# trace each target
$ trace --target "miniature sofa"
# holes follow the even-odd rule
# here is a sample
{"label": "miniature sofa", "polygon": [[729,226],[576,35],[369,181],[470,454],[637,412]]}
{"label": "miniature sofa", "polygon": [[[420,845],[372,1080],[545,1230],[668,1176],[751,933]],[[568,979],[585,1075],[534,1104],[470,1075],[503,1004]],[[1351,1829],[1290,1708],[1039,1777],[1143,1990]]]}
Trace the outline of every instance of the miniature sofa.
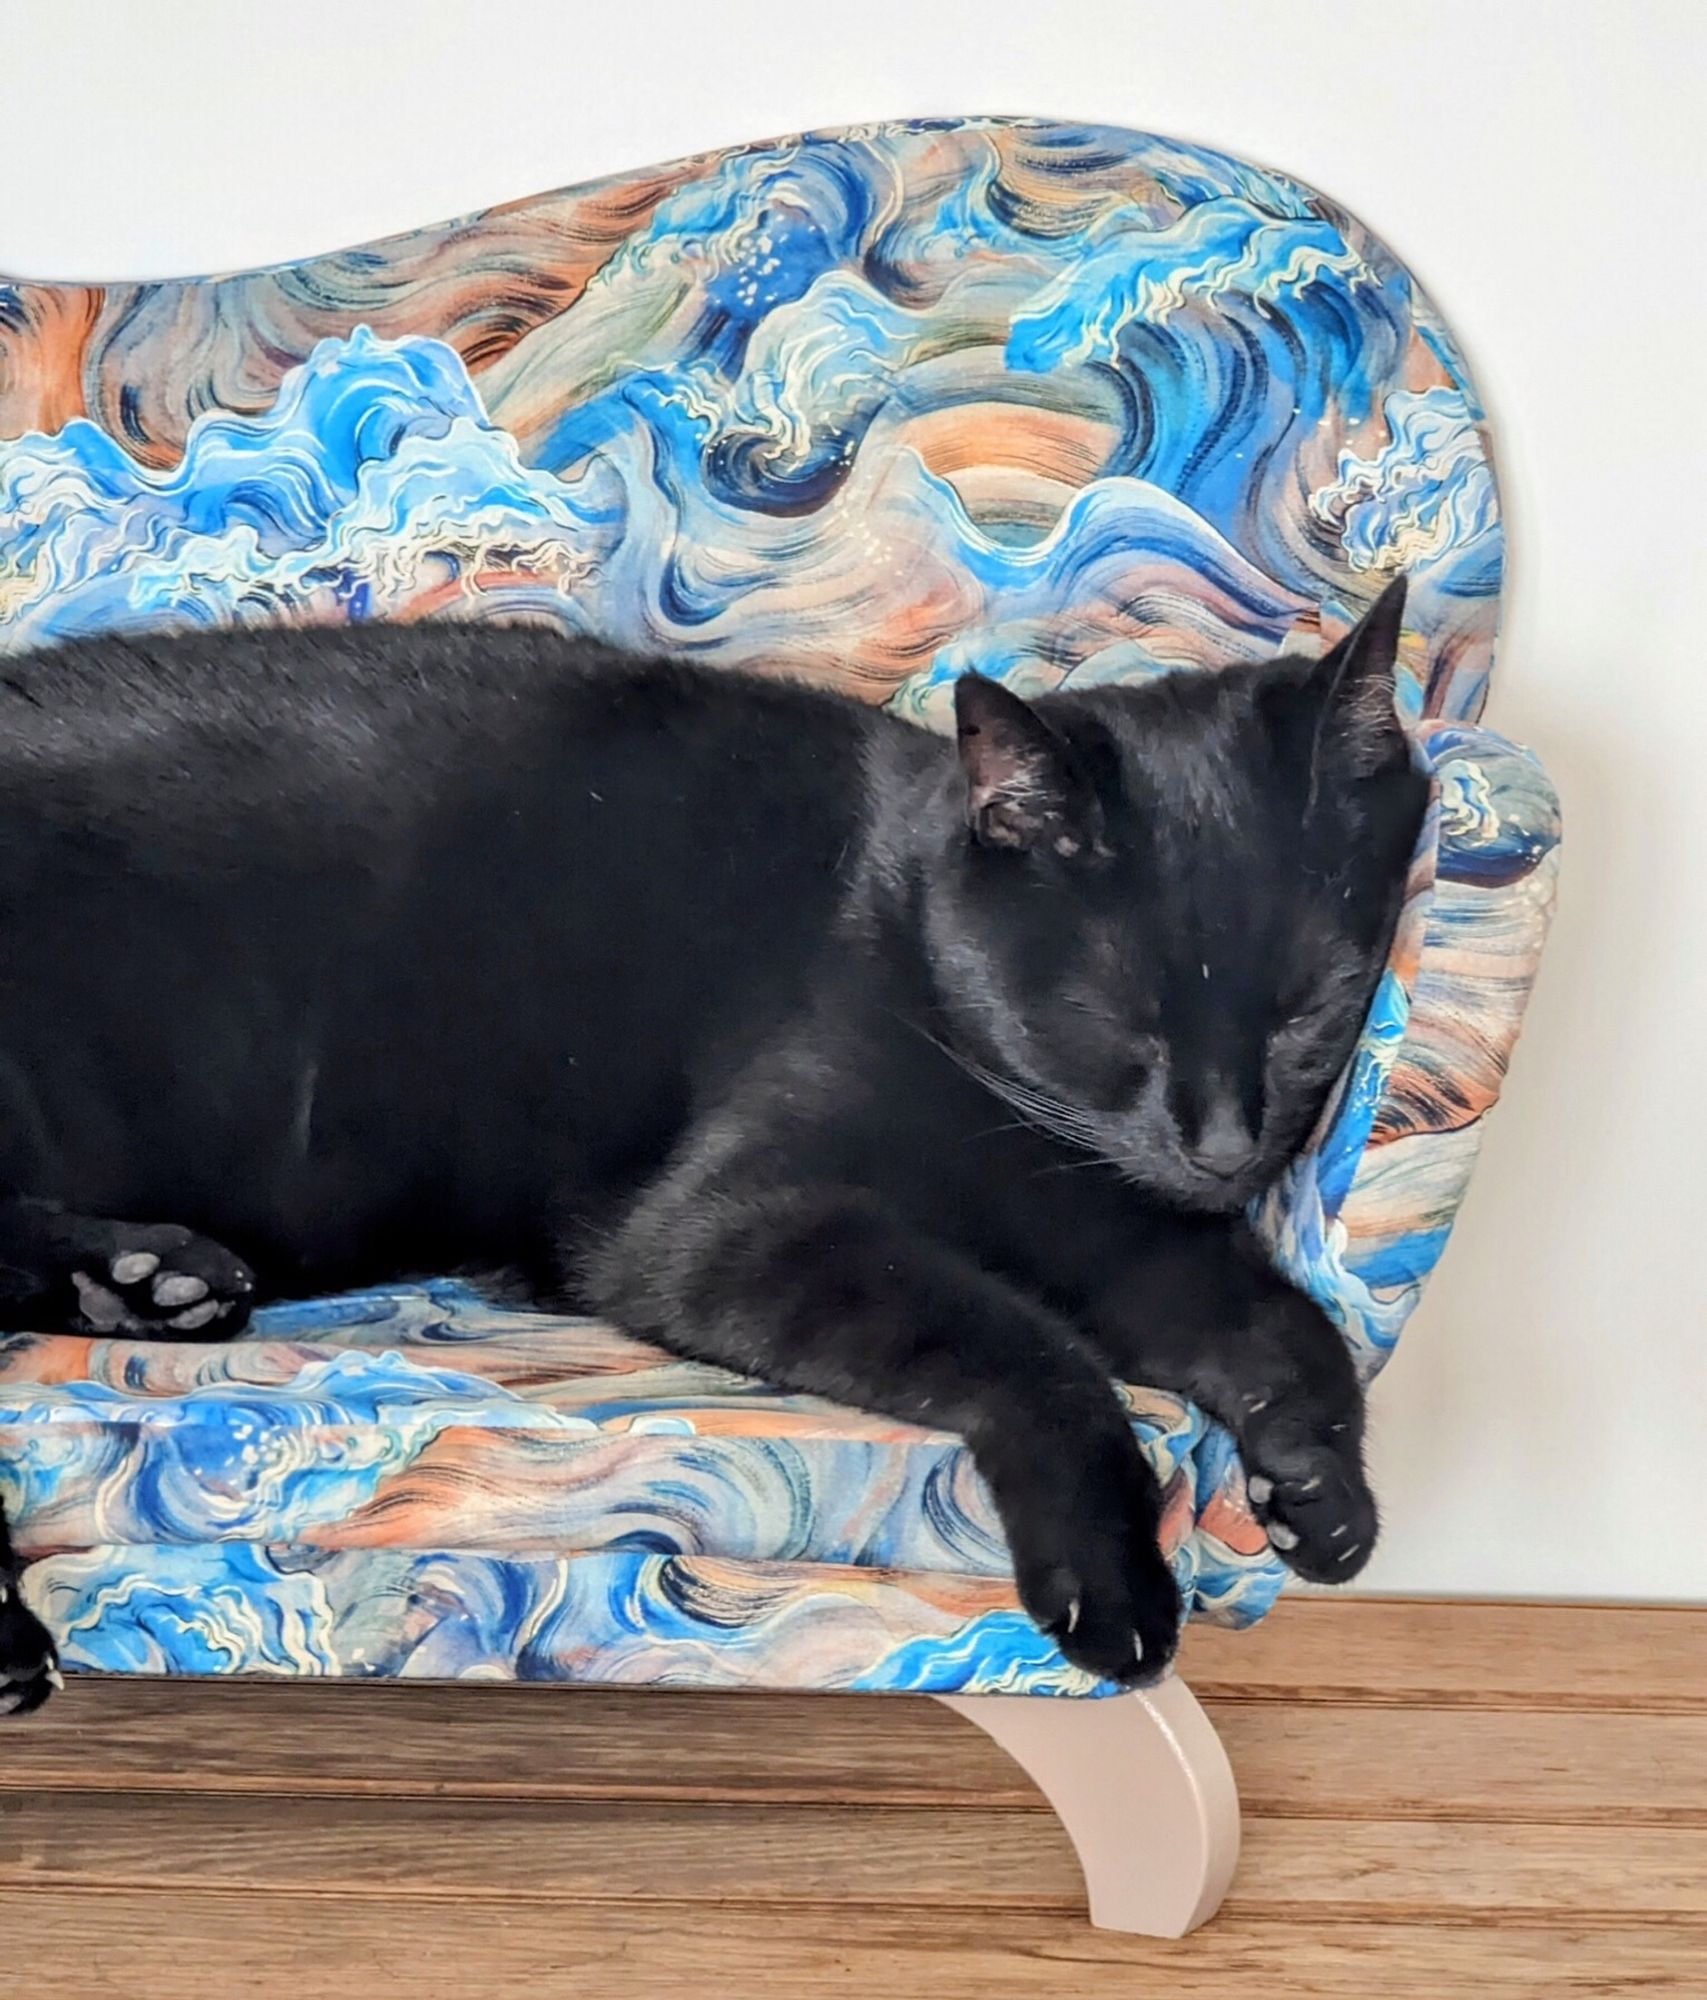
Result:
{"label": "miniature sofa", "polygon": [[[688,159],[283,268],[201,280],[103,285],[0,283],[0,649],[143,625],[382,618],[530,619],[711,662],[801,672],[941,727],[956,674],[975,668],[1024,690],[1127,679],[1331,644],[1398,569],[1411,577],[1401,694],[1434,789],[1399,932],[1356,1056],[1314,1138],[1257,1215],[1280,1264],[1332,1314],[1368,1374],[1381,1366],[1441,1251],[1518,1029],[1552,904],[1557,804],[1535,759],[1477,726],[1493,661],[1502,539],[1483,416],[1455,342],[1404,266],[1358,221],[1294,180],[1197,147],[1126,131],[975,119],[852,128]],[[429,1283],[271,1308],[226,1347],[38,1334],[0,1341],[0,1489],[66,1667],[128,1673],[498,1677],[679,1687],[917,1691],[954,1697],[1030,1764],[1081,1844],[1098,1921],[1180,1931],[1212,1909],[1237,1839],[1231,1789],[1213,1734],[1180,1685],[1108,1702],[999,1700],[1101,1695],[1019,1611],[997,1522],[959,1441],[676,1360],[599,1325],[497,1309],[455,1283]],[[1269,1609],[1281,1583],[1229,1438],[1179,1399],[1134,1384],[1131,1416],[1168,1492],[1167,1537],[1193,1615],[1243,1625]],[[1114,1757],[1148,1762],[1147,1810],[1107,1804]]]}

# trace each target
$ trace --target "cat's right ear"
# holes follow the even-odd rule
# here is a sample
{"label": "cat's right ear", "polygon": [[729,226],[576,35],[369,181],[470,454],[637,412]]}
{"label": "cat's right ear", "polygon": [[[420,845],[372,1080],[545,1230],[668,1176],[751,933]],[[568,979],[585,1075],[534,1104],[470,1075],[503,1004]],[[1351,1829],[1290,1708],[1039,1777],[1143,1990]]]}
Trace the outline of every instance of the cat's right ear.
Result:
{"label": "cat's right ear", "polygon": [[1033,708],[998,682],[975,673],[958,677],[954,690],[958,748],[965,781],[966,822],[973,836],[981,845],[1012,850],[1048,849],[1061,856],[1073,856],[1100,845],[1101,819],[1095,795],[1076,769],[1066,745]]}

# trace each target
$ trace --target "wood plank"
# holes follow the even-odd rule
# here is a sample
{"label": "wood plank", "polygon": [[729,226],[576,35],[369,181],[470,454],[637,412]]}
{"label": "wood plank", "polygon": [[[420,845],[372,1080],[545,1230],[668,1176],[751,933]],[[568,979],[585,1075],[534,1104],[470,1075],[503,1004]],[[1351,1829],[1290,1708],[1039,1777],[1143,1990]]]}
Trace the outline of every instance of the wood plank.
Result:
{"label": "wood plank", "polygon": [[1193,1625],[1182,1649],[1181,1671],[1200,1697],[1626,1711],[1707,1714],[1707,1609],[1577,1605],[1527,1605],[1302,1596],[1287,1599],[1259,1626],[1242,1634]]}
{"label": "wood plank", "polygon": [[[935,1807],[980,1812],[1046,1809],[1031,1782],[981,1733],[933,1703],[905,1697],[732,1695],[461,1685],[107,1680],[76,1683],[39,1715],[6,1731],[0,1792],[49,1788],[561,1800],[630,1799]],[[1208,1704],[1234,1765],[1247,1815],[1707,1825],[1707,1716],[1366,1707],[1240,1700]]]}
{"label": "wood plank", "polygon": [[601,1797],[1046,1808],[1031,1782],[986,1736],[933,1701],[915,1697],[704,1693],[502,1685],[302,1681],[170,1681],[78,1678],[39,1714],[6,1732],[0,1791],[38,1787],[315,1792],[323,1794],[594,1799]]}
{"label": "wood plank", "polygon": [[1427,1818],[1707,1826],[1707,1718],[1691,1716],[1541,1713],[1234,1702],[1206,1703],[1228,1750],[1247,1817]]}
{"label": "wood plank", "polygon": [[[673,1901],[725,1905],[774,1902],[1083,1911],[1082,1880],[1062,1829],[1046,1814],[800,1807],[408,1800],[87,1794],[12,1794],[0,1807],[0,1890],[37,1887],[216,1888],[383,1895],[432,1889],[469,1898],[579,1903],[630,1898],[653,1886]],[[1544,1915],[1567,1899],[1575,1924],[1630,1920],[1707,1922],[1707,1829],[1312,1820],[1253,1820],[1227,1909],[1268,1917],[1420,1919]]]}
{"label": "wood plank", "polygon": [[431,1889],[503,1901],[523,1897],[572,1903],[629,1897],[653,1888],[673,1899],[711,1904],[781,1900],[918,1906],[984,1904],[1083,1912],[1082,1878],[1064,1831],[1049,1815],[813,1806],[368,1799],[240,1798],[228,1794],[10,1793],[0,1800],[0,1889],[32,1886],[276,1889],[382,1895]]}
{"label": "wood plank", "polygon": [[1243,1915],[1305,1924],[1367,1916],[1393,1922],[1558,1920],[1565,1909],[1572,1923],[1633,1920],[1707,1923],[1707,1828],[1499,1825],[1471,1821],[1415,1822],[1254,1820],[1246,1822],[1240,1867],[1224,1909]]}
{"label": "wood plank", "polygon": [[542,1993],[596,1992],[603,2000],[793,2000],[867,1994],[887,2000],[1033,2000],[1066,1994],[1077,2000],[1222,2000],[1247,1991],[1307,2000],[1599,2000],[1700,2000],[1707,1928],[1642,1924],[1602,1930],[1556,1925],[1296,1925],[1226,1916],[1179,1943],[1124,1938],[1048,1914],[937,1911],[923,1924],[916,1913],[637,1905],[490,1904],[408,1894],[389,1899],[220,1891],[81,1893],[47,1889],[10,1894],[5,1903],[7,1969],[16,1991],[67,2000],[177,2000],[201,1985],[229,2000],[428,2000],[469,1991],[487,2000],[537,2000]]}

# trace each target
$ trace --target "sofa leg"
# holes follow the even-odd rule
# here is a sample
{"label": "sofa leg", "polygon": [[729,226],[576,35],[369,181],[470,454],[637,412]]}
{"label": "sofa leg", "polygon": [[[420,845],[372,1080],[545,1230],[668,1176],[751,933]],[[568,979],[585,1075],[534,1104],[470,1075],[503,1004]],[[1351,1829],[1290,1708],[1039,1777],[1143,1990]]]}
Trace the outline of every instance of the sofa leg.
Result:
{"label": "sofa leg", "polygon": [[1101,1928],[1164,1937],[1181,1937],[1215,1914],[1233,1875],[1241,1843],[1238,1796],[1227,1755],[1209,1718],[1182,1680],[1171,1678],[1152,1689],[1092,1699],[987,1695],[938,1697],[945,1705],[978,1725],[1026,1771],[1048,1800],[1069,1834],[1084,1872],[1091,1922]]}

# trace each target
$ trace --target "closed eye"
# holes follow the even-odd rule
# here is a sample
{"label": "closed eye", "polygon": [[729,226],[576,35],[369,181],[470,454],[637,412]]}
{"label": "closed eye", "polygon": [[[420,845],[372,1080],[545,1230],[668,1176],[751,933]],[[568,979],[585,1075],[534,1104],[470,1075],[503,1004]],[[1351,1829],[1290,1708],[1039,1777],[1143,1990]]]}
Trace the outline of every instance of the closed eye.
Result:
{"label": "closed eye", "polygon": [[1068,990],[1059,995],[1060,1003],[1073,1013],[1094,1023],[1117,1038],[1121,1052],[1143,1067],[1153,1067],[1162,1054],[1161,1036],[1153,1027],[1154,1015],[1148,1015],[1138,1022],[1117,1006],[1078,991]]}

